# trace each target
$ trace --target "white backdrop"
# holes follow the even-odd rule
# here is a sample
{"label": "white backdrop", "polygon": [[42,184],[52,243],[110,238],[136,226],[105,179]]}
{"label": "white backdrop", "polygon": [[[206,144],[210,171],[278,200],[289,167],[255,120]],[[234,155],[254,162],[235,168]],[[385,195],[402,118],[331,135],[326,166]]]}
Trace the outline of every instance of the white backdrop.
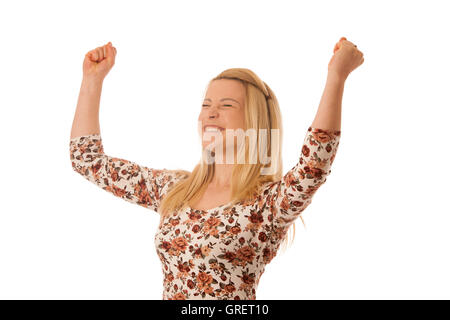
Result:
{"label": "white backdrop", "polygon": [[0,3],[0,27],[2,34],[0,57],[1,152],[0,275],[0,299],[161,299],[163,276],[153,241],[159,218],[157,213],[115,197],[86,180],[72,170],[69,155],[69,137],[82,77],[82,63],[85,53],[110,41],[117,49],[116,64],[104,81],[100,112],[101,131],[105,153],[155,168],[192,170],[201,155],[197,133],[197,118],[207,81],[228,67],[244,67],[253,70],[273,89],[280,103],[284,125],[283,160],[285,173],[297,163],[306,130],[313,120],[325,85],[327,66],[336,43],[343,35],[364,53],[364,63],[348,77],[344,91],[341,142],[331,173],[304,214],[307,229],[297,220],[295,243],[284,253],[280,252],[266,268],[256,294],[257,299],[450,299],[449,251],[450,235],[449,185],[449,53],[446,1],[218,1],[201,1],[24,1]]}

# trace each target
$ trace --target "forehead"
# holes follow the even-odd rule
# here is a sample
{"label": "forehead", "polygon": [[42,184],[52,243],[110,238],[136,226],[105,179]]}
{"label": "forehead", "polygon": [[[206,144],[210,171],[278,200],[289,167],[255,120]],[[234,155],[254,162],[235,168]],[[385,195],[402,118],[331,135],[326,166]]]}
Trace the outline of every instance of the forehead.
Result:
{"label": "forehead", "polygon": [[235,80],[227,79],[221,79],[219,80],[215,80],[211,82],[207,89],[205,96],[206,100],[208,98],[213,100],[217,100],[223,98],[232,98],[242,103],[244,102],[245,96],[245,89],[244,85],[240,82]]}

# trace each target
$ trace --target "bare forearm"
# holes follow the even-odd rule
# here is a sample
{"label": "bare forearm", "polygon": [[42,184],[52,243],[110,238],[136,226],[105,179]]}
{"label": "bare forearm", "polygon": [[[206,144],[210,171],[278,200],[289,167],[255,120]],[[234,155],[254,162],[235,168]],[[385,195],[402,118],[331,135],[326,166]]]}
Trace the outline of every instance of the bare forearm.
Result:
{"label": "bare forearm", "polygon": [[344,88],[345,80],[331,73],[329,73],[327,77],[325,88],[322,96],[320,102],[315,118],[311,126],[317,128],[328,130],[341,130],[341,114],[342,100]]}
{"label": "bare forearm", "polygon": [[83,78],[81,86],[71,132],[71,139],[82,135],[93,134],[100,134],[99,113],[100,100],[103,82],[101,81],[91,80]]}

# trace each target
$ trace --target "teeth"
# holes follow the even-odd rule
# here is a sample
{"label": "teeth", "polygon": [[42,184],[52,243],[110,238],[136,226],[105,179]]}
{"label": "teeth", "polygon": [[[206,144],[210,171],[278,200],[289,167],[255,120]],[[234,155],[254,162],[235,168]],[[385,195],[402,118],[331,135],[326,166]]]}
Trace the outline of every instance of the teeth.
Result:
{"label": "teeth", "polygon": [[221,131],[219,128],[211,127],[205,127],[205,131]]}

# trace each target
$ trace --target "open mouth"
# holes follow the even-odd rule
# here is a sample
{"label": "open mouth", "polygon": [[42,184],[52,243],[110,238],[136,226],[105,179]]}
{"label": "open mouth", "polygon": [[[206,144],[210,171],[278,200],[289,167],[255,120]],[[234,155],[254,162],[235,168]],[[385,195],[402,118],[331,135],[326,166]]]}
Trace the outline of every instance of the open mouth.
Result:
{"label": "open mouth", "polygon": [[214,126],[206,125],[205,127],[204,125],[203,131],[206,132],[222,132],[226,129],[218,126]]}

